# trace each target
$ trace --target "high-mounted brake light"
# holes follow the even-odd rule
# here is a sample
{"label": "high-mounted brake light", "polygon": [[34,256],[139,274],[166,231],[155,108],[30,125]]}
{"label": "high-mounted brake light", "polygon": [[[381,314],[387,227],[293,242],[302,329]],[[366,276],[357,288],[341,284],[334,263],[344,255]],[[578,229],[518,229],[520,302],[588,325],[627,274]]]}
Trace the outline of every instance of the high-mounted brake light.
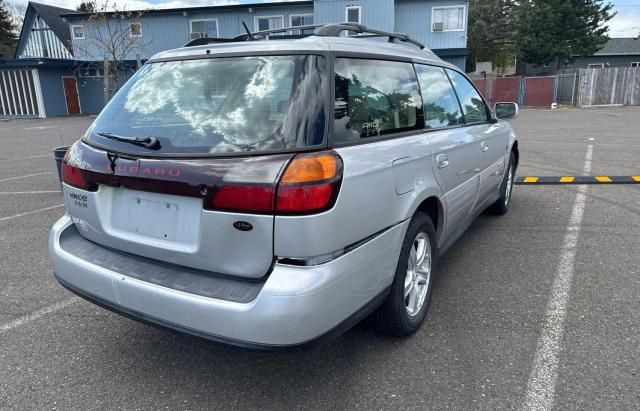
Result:
{"label": "high-mounted brake light", "polygon": [[334,151],[306,154],[301,154],[297,156],[290,162],[285,171],[278,186],[276,200],[276,213],[285,214],[304,214],[324,211],[332,206],[336,199],[342,176],[342,160]]}
{"label": "high-mounted brake light", "polygon": [[97,191],[97,184],[93,183],[87,181],[85,177],[85,172],[81,169],[75,166],[71,165],[68,161],[69,151],[67,151],[63,160],[62,167],[62,178],[64,183],[69,185],[83,190],[92,191]]}

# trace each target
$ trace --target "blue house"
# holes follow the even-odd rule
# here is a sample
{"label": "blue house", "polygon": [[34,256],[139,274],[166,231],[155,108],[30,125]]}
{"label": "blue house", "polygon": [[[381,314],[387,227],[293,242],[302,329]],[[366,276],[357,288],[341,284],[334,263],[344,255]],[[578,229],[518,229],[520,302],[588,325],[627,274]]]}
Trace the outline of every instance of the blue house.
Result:
{"label": "blue house", "polygon": [[[128,37],[133,40],[123,56],[133,71],[137,61],[144,61],[157,52],[179,47],[193,39],[203,37],[231,37],[244,32],[243,22],[253,31],[292,27],[291,34],[301,34],[296,26],[342,22],[354,22],[385,31],[403,32],[420,41],[445,60],[464,68],[467,54],[468,0],[303,0],[297,1],[147,10],[138,18],[117,22],[125,25]],[[31,116],[37,117],[100,112],[104,101],[104,74],[101,66],[105,52],[95,45],[96,34],[107,30],[91,18],[91,14],[29,2],[16,53],[16,60],[0,63],[1,117]],[[33,85],[32,90],[21,93],[22,84]],[[10,85],[2,88],[4,78],[9,78]],[[21,71],[20,78],[14,75],[16,71]]]}

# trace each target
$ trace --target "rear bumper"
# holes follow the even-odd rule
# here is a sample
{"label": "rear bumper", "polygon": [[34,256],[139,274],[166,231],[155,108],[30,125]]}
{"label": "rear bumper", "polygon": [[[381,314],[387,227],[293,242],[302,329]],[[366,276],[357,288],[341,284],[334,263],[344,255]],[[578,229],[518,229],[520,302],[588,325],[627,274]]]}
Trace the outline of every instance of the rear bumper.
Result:
{"label": "rear bumper", "polygon": [[[128,271],[133,266],[125,260],[131,256],[122,255],[121,264],[104,264],[104,255],[110,251],[85,240],[84,251],[97,247],[102,250],[96,258],[87,258],[84,254],[71,252],[61,246],[61,235],[68,229],[73,230],[71,218],[66,215],[53,225],[49,241],[49,248],[55,277],[66,288],[86,299],[111,310],[136,319],[223,342],[257,348],[277,348],[304,344],[323,336],[334,336],[347,329],[366,315],[383,300],[391,283],[407,222],[395,226],[352,251],[330,262],[317,266],[303,267],[275,264],[273,270],[263,283],[252,285],[251,301],[241,298],[234,300],[225,293],[213,294],[215,299],[200,292],[183,291],[171,281],[160,282]],[[228,287],[234,287],[235,280],[239,289],[247,288],[247,281],[224,279]],[[171,270],[157,263],[158,271],[164,271],[164,278],[173,275]]]}

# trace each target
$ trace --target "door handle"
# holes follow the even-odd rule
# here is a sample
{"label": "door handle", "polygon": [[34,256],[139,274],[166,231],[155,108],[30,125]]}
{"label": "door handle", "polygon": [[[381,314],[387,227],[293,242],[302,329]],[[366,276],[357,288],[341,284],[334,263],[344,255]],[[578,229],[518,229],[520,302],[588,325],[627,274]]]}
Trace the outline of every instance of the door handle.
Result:
{"label": "door handle", "polygon": [[482,152],[484,152],[488,151],[489,147],[487,142],[486,141],[482,141],[481,144],[481,148]]}
{"label": "door handle", "polygon": [[441,154],[436,157],[438,168],[442,169],[443,168],[448,166],[449,165],[449,161],[447,156],[443,154]]}

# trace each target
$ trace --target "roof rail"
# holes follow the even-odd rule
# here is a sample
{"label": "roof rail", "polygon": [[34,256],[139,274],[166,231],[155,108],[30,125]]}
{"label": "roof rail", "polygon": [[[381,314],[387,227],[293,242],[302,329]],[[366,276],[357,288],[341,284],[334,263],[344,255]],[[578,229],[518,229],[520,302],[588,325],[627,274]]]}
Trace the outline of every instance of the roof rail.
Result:
{"label": "roof rail", "polygon": [[[287,27],[240,34],[232,38],[200,38],[194,39],[183,46],[186,47],[196,46],[217,43],[224,43],[238,41],[268,40],[270,35],[274,34],[291,32],[298,29],[300,33],[306,30],[315,30],[315,35],[323,37],[339,37],[343,32],[348,31],[355,32],[361,34],[368,34],[376,36],[388,37],[389,41],[393,43],[397,40],[415,45],[421,49],[425,49],[425,45],[403,33],[387,32],[369,28],[364,25],[356,23],[345,22],[334,24],[319,24]],[[273,36],[277,39],[294,39],[306,37],[314,34],[285,35]],[[358,39],[358,36],[353,37]]]}
{"label": "roof rail", "polygon": [[226,43],[238,41],[230,38],[229,38],[202,37],[191,40],[185,44],[184,45],[183,47],[190,47],[203,45],[217,43]]}
{"label": "roof rail", "polygon": [[323,25],[316,33],[317,36],[335,37],[340,36],[343,31],[351,31],[362,34],[372,34],[389,38],[389,42],[393,42],[397,40],[410,43],[424,50],[425,45],[403,33],[387,32],[369,28],[361,24],[348,22],[341,23]]}

